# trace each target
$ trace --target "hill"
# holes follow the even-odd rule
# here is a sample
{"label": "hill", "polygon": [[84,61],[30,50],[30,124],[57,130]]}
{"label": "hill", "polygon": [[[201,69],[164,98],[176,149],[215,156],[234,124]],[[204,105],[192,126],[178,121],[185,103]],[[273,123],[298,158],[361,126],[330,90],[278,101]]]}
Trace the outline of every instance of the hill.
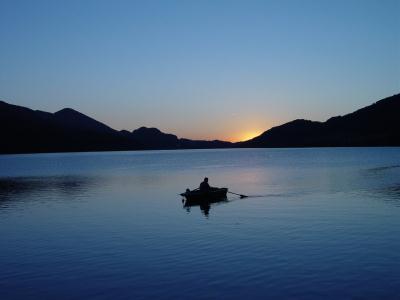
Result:
{"label": "hill", "polygon": [[266,131],[260,135],[250,140],[244,142],[238,143],[238,147],[317,147],[340,146],[400,146],[400,93],[379,101],[373,104],[346,115],[331,118],[325,122],[318,122],[300,119],[289,122]]}
{"label": "hill", "polygon": [[228,147],[233,144],[227,142],[213,141],[197,141],[185,139],[178,139],[175,135],[163,133],[159,129],[142,127],[132,132],[115,130],[104,124],[70,108],[66,108],[54,113],[44,112],[10,104],[0,101],[0,153],[24,153],[57,152],[98,151],[128,150],[161,149],[213,148]]}

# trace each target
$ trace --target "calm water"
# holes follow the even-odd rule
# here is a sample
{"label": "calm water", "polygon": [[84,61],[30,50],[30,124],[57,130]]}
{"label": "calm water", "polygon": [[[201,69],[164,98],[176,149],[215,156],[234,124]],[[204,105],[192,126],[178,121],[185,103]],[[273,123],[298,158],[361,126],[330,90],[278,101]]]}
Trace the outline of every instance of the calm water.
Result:
{"label": "calm water", "polygon": [[[331,148],[327,149],[260,149],[128,152],[24,155],[0,156],[0,299],[134,299],[147,298],[184,299],[236,298],[305,299],[400,299],[400,148]],[[196,188],[204,176],[209,176],[211,185],[228,187],[235,192],[257,196],[241,199],[232,195],[227,202],[217,203],[208,208],[193,207],[184,208],[179,194],[187,187]]]}

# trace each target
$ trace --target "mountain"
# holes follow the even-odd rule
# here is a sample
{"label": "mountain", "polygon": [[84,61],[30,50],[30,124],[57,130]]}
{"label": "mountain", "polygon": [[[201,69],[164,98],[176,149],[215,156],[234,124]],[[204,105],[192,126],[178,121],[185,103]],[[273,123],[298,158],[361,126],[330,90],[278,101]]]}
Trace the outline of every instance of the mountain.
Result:
{"label": "mountain", "polygon": [[325,122],[318,122],[300,119],[292,121],[270,129],[259,136],[247,141],[238,143],[238,147],[317,147],[340,146],[400,146],[400,93],[379,101],[373,104],[346,115],[331,118]]}
{"label": "mountain", "polygon": [[72,129],[84,131],[89,131],[103,133],[113,133],[116,131],[106,125],[83,114],[70,108],[65,108],[53,114],[61,125]]}
{"label": "mountain", "polygon": [[0,101],[0,153],[24,153],[57,152],[96,151],[130,150],[153,149],[175,149],[198,148],[218,148],[231,146],[232,143],[216,141],[195,141],[184,139],[178,139],[175,135],[163,133],[159,129],[142,127],[131,132],[125,130],[117,131],[104,124],[70,108],[66,108],[54,113],[44,112],[10,104]]}
{"label": "mountain", "polygon": [[41,111],[35,111],[24,107],[13,105],[0,101],[0,153],[17,153],[48,152],[89,151],[124,150],[138,148],[131,141],[116,131],[101,123],[82,114],[71,109],[65,109],[53,114]]}
{"label": "mountain", "polygon": [[223,148],[232,147],[233,143],[216,140],[212,141],[198,140],[193,140],[182,138],[178,138],[176,135],[163,133],[159,129],[155,128],[140,127],[140,128],[133,131],[130,136],[136,142],[140,144],[143,149],[193,149],[216,148]]}
{"label": "mountain", "polygon": [[131,132],[125,130],[117,131],[104,124],[70,108],[66,108],[54,113],[34,110],[0,101],[0,153],[23,153],[56,152],[132,150],[220,148],[237,147],[318,147],[341,146],[400,146],[400,93],[379,101],[373,104],[346,115],[331,118],[325,122],[318,122],[300,119],[272,128],[259,136],[250,140],[233,144],[217,140],[212,141],[192,140],[165,133],[156,128],[141,127]]}
{"label": "mountain", "polygon": [[132,131],[130,135],[132,139],[139,143],[145,149],[180,149],[179,141],[178,137],[172,134],[167,134],[160,131],[159,129],[155,128],[141,127]]}

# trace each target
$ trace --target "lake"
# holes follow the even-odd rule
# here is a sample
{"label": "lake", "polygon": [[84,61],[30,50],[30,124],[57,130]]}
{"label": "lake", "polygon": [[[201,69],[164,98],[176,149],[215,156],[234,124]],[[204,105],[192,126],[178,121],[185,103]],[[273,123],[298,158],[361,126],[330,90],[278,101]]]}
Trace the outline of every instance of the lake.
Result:
{"label": "lake", "polygon": [[[233,299],[251,298],[262,299],[400,299],[400,148],[312,148],[306,149],[242,149],[76,153],[19,155],[0,155],[0,299],[214,299],[218,298]],[[206,206],[185,207],[179,194],[187,188],[196,188],[205,176],[209,177],[211,185],[227,187],[233,192],[251,196],[243,199],[231,194],[228,200]]]}

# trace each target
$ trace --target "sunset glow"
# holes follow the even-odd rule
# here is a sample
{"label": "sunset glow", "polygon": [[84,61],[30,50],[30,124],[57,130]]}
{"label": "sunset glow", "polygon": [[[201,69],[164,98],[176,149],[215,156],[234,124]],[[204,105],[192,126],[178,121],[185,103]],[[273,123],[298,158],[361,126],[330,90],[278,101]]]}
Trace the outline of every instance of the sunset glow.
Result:
{"label": "sunset glow", "polygon": [[240,134],[236,137],[232,139],[230,139],[230,141],[235,142],[250,140],[251,139],[258,136],[264,132],[263,130],[253,130],[251,131],[247,131]]}

